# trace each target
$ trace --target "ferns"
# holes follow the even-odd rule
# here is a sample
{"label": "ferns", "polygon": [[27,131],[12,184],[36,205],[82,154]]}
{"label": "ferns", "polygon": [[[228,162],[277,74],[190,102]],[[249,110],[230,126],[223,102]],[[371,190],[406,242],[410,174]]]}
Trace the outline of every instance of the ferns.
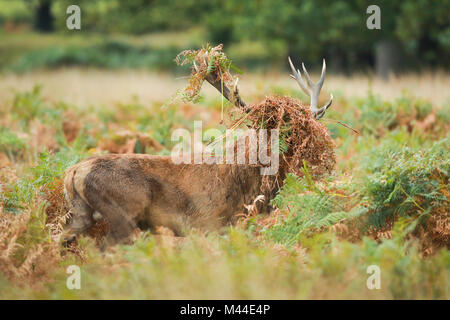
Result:
{"label": "ferns", "polygon": [[319,228],[328,227],[337,224],[337,223],[348,219],[352,219],[363,215],[368,212],[368,209],[364,207],[356,207],[351,210],[347,212],[345,211],[334,212],[329,214],[325,216],[316,223],[316,226]]}
{"label": "ferns", "polygon": [[[303,171],[305,175],[302,179],[290,174],[286,179],[284,185],[272,202],[280,211],[288,212],[287,216],[279,215],[277,223],[265,229],[265,236],[274,241],[294,245],[303,235],[307,236],[342,222],[348,223],[359,217],[359,229],[364,235],[387,227],[391,228],[398,217],[404,217],[408,223],[409,232],[415,231],[417,227],[421,226],[428,230],[427,223],[428,218],[449,211],[448,196],[448,182],[450,174],[450,138],[444,138],[425,150],[408,147],[400,147],[390,140],[371,151],[365,159],[365,175],[342,188],[359,189],[359,194],[354,195],[354,201],[348,197],[341,198],[331,191],[326,181],[320,185],[313,180],[305,164]],[[438,216],[433,220],[435,224],[436,219],[440,221],[439,226],[433,226],[441,232],[434,239],[445,245],[449,228],[446,218]],[[428,231],[436,234],[436,229]]]}
{"label": "ferns", "polygon": [[0,127],[0,152],[3,152],[7,154],[9,158],[13,160],[15,156],[19,156],[24,154],[27,148],[24,140],[20,138],[13,132],[8,128]]}
{"label": "ferns", "polygon": [[289,175],[286,179],[283,187],[271,203],[282,210],[286,210],[290,213],[287,218],[280,221],[276,224],[264,231],[266,236],[274,241],[289,244],[293,244],[298,240],[301,235],[307,235],[319,230],[332,226],[344,220],[355,218],[367,212],[367,209],[363,207],[356,207],[348,211],[344,211],[335,194],[331,194],[324,191],[314,184],[306,169],[305,170],[305,179],[300,179],[293,175]]}
{"label": "ferns", "polygon": [[448,181],[450,174],[450,151],[450,138],[445,138],[435,143],[431,148],[425,150],[415,149],[406,147],[398,149],[390,145],[383,145],[371,153],[366,170],[368,174],[364,180],[364,185],[372,213],[369,218],[369,224],[377,227],[384,227],[386,221],[396,215],[403,216],[427,213],[440,206],[448,206],[448,200],[443,191],[448,189]]}

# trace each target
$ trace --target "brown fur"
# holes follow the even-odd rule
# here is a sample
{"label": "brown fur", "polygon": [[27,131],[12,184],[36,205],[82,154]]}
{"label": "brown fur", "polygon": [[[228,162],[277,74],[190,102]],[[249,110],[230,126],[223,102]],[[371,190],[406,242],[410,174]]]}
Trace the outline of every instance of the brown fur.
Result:
{"label": "brown fur", "polygon": [[261,175],[258,167],[243,165],[174,164],[170,157],[156,156],[141,154],[127,154],[115,155],[111,154],[87,159],[74,166],[67,171],[64,182],[66,200],[70,205],[73,216],[69,229],[76,233],[83,233],[92,225],[94,212],[99,212],[110,224],[109,242],[114,243],[127,237],[137,226],[148,227],[153,231],[159,226],[167,227],[177,235],[183,235],[185,229],[190,227],[212,230],[232,222],[236,213],[241,212],[245,204],[250,204],[260,193]]}

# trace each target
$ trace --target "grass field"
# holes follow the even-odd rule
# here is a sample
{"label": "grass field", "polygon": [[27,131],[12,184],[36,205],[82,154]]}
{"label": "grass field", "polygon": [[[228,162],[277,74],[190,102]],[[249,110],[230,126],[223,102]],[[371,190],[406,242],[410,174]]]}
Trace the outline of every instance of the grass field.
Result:
{"label": "grass field", "polygon": [[[177,127],[192,127],[193,120],[203,120],[207,127],[220,127],[222,105],[217,93],[206,84],[202,91],[203,99],[196,105],[175,100],[175,93],[186,84],[187,79],[168,74],[145,71],[104,71],[88,68],[68,68],[49,71],[33,71],[22,74],[4,72],[0,79],[0,298],[25,299],[185,298],[196,299],[305,299],[450,299],[450,220],[448,179],[450,174],[450,95],[448,91],[450,76],[445,73],[403,76],[386,82],[361,75],[350,78],[328,75],[322,96],[324,101],[332,91],[336,98],[324,121],[336,142],[337,166],[331,175],[311,179],[289,176],[273,202],[274,212],[253,217],[215,233],[206,234],[194,229],[186,238],[176,238],[163,230],[157,235],[137,231],[135,243],[130,246],[116,246],[102,253],[96,246],[94,237],[83,237],[75,247],[63,248],[58,241],[65,214],[61,178],[65,169],[82,159],[95,154],[126,151],[167,154],[172,146],[169,135]],[[247,102],[255,102],[270,94],[290,95],[309,103],[286,73],[245,74],[240,81],[241,93]],[[67,266],[76,264],[81,268],[81,290],[70,290],[66,288]],[[366,285],[369,265],[378,265],[381,271],[381,289],[369,290]],[[359,135],[336,123],[338,119],[357,130]],[[225,105],[225,124],[229,123],[229,105]],[[102,225],[90,233],[98,236]]]}

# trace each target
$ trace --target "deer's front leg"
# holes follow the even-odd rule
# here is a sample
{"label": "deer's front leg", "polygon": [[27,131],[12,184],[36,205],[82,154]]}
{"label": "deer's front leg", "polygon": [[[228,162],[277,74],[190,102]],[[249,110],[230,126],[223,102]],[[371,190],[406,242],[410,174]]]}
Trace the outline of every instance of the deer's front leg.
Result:
{"label": "deer's front leg", "polygon": [[130,236],[132,232],[136,229],[137,225],[135,220],[133,216],[122,207],[111,203],[104,204],[101,209],[101,214],[105,217],[108,222],[109,226],[109,231],[104,243],[103,247],[114,245],[118,243],[126,243]]}

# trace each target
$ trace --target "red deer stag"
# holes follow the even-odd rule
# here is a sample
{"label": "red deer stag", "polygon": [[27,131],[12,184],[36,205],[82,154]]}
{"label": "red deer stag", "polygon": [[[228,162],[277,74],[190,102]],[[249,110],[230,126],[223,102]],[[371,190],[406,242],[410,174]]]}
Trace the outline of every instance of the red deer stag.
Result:
{"label": "red deer stag", "polygon": [[[144,154],[110,154],[88,158],[67,170],[64,178],[65,196],[72,216],[66,228],[72,237],[85,232],[93,225],[98,212],[109,224],[109,231],[105,242],[110,245],[126,239],[136,227],[154,229],[160,225],[172,230],[176,236],[183,235],[186,228],[200,228],[206,230],[211,230],[235,221],[236,213],[243,212],[244,206],[252,203],[261,193],[261,187],[264,178],[258,166],[243,164],[175,164],[170,156],[159,156]],[[315,85],[311,80],[303,64],[303,69],[306,82],[304,82],[300,71],[296,70],[289,58],[293,77],[305,93],[310,96],[310,107],[300,110],[328,133],[327,129],[315,120],[322,117],[332,102],[332,97],[324,107],[318,108],[318,97],[325,78],[326,67],[324,59],[321,78]],[[237,86],[232,90],[211,74],[204,78],[222,93],[224,97],[247,114],[251,113],[253,108],[246,105],[238,94]],[[265,204],[273,197],[280,184],[280,182],[265,195]],[[282,181],[290,168],[280,166],[277,176]]]}

